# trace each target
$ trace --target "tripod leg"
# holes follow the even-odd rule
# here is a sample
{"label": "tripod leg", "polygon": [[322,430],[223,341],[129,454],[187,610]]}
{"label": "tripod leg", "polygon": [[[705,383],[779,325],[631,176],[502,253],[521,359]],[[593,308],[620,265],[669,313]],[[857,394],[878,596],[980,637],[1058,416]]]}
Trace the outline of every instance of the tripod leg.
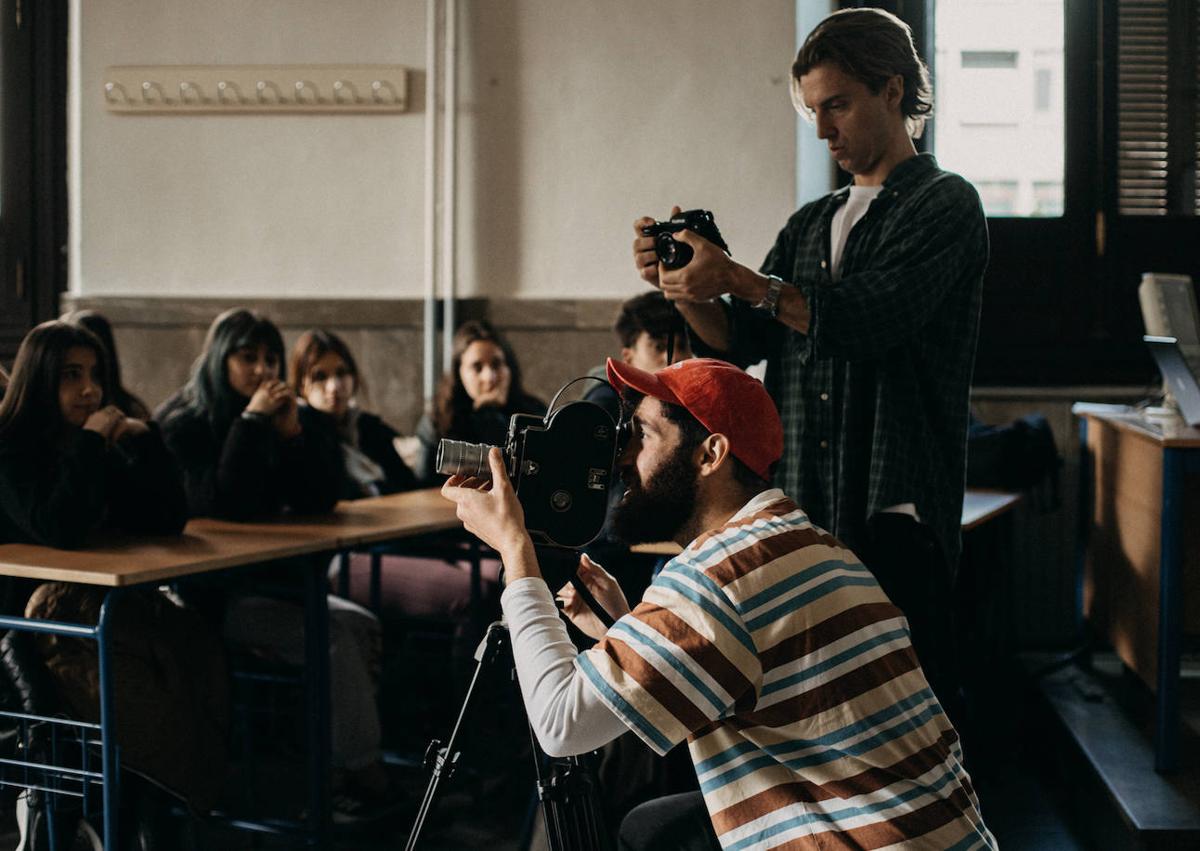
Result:
{"label": "tripod leg", "polygon": [[475,653],[477,664],[451,734],[443,748],[438,741],[432,742],[426,756],[427,765],[431,770],[431,776],[404,851],[411,851],[415,848],[427,817],[432,808],[438,786],[442,778],[451,776],[459,755],[455,749],[469,707],[482,671],[495,660],[508,638],[507,629],[501,621],[490,624]]}

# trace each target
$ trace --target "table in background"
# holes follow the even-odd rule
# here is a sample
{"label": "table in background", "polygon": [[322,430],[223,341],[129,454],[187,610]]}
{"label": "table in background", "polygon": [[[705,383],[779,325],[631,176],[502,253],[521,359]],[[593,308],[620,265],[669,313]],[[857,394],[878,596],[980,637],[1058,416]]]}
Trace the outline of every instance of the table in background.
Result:
{"label": "table in background", "polygon": [[1079,405],[1081,456],[1080,556],[1077,603],[1078,612],[1109,640],[1122,662],[1156,693],[1154,742],[1156,770],[1169,771],[1177,767],[1179,740],[1179,688],[1182,645],[1185,635],[1200,634],[1200,524],[1183,524],[1200,510],[1200,431],[1177,420],[1144,417],[1138,413],[1096,412]]}

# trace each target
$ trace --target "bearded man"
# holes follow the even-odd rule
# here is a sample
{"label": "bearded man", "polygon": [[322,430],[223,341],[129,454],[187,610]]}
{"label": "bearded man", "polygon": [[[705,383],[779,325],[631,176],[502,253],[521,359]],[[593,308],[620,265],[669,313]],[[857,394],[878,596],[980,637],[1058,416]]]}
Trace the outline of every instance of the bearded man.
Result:
{"label": "bearded man", "polygon": [[617,530],[632,542],[673,540],[684,548],[658,575],[633,611],[600,566],[583,561],[580,574],[617,623],[605,632],[597,620],[574,611],[576,623],[600,639],[595,648],[579,653],[571,642],[540,569],[498,449],[491,453],[492,484],[454,477],[443,487],[467,528],[500,553],[508,582],[502,601],[526,709],[539,742],[548,755],[564,756],[590,752],[630,729],[661,755],[686,738],[702,791],[649,802],[634,810],[620,827],[622,849],[872,848],[896,845],[927,849],[995,847],[963,763],[958,737],[929,686],[913,650],[906,621],[857,558],[768,482],[783,446],[782,427],[774,404],[760,382],[728,363],[711,359],[685,360],[652,374],[609,359],[608,376],[633,411],[634,435],[619,461],[626,490],[616,517]]}

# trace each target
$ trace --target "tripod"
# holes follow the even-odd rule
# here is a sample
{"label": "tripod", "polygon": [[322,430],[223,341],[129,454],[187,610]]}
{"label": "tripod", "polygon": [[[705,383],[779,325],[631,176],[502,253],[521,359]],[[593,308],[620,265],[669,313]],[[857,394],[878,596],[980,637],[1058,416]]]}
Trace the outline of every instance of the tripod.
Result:
{"label": "tripod", "polygon": [[[550,851],[610,851],[615,847],[600,805],[598,786],[593,769],[586,757],[550,758],[543,753],[530,727],[537,775],[537,792],[542,808]],[[431,776],[404,851],[413,851],[432,806],[441,780],[452,775],[460,755],[456,748],[458,737],[482,671],[497,660],[509,647],[509,634],[504,622],[498,621],[490,624],[474,655],[477,664],[449,739],[444,745],[438,740],[431,741],[425,757]]]}

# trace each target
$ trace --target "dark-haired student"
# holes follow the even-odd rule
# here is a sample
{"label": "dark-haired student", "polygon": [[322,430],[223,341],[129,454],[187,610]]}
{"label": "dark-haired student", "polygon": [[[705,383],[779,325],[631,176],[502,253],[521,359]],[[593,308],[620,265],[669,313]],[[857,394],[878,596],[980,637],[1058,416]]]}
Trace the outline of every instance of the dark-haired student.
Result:
{"label": "dark-haired student", "polygon": [[[188,383],[156,411],[167,445],[182,466],[190,514],[240,520],[258,519],[281,515],[326,513],[337,503],[342,460],[335,442],[301,424],[297,400],[285,381],[283,337],[270,320],[248,309],[231,309],[215,318]],[[381,730],[375,698],[381,639],[378,620],[366,610],[344,599],[329,597],[330,662],[333,766],[341,772],[342,792],[335,800],[335,821],[364,816],[370,805],[386,802],[387,778],[381,759]],[[302,606],[255,593],[240,575],[216,582],[192,583],[183,592],[223,622],[224,635],[231,643],[295,666],[304,663]],[[294,583],[301,575],[293,564],[276,565],[271,580]]]}
{"label": "dark-haired student", "polygon": [[510,418],[515,413],[543,415],[546,411],[545,403],[524,391],[522,383],[521,368],[510,343],[485,320],[470,320],[460,325],[453,338],[451,363],[436,392],[433,412],[424,416],[416,428],[421,448],[416,470],[418,480],[427,485],[440,484],[444,478],[434,472],[438,443],[445,438],[474,443],[504,445]]}
{"label": "dark-haired student", "polygon": [[[337,335],[320,329],[304,333],[293,347],[288,372],[293,389],[301,399],[300,416],[305,428],[337,434],[343,463],[340,495],[347,500],[408,490],[419,486],[416,478],[399,453],[400,435],[378,417],[359,409],[356,397],[362,381],[352,352]],[[442,617],[463,614],[471,601],[470,574],[445,560],[387,554],[383,558],[379,604],[381,613],[406,617]],[[365,606],[370,602],[370,557],[364,553],[354,553],[349,560],[349,598]],[[487,582],[495,583],[495,562],[485,562],[484,573]]]}
{"label": "dark-haired student", "polygon": [[[29,543],[59,548],[81,547],[95,534],[110,531],[154,535],[178,535],[186,521],[186,503],[177,468],[154,425],[128,417],[109,402],[107,351],[87,329],[53,320],[31,330],[20,346],[7,394],[0,404],[0,542]],[[112,656],[117,733],[124,761],[177,791],[200,810],[212,804],[224,786],[228,713],[221,647],[199,619],[153,590],[135,590],[119,596],[113,622]],[[91,640],[42,634],[35,639],[62,698],[73,716],[94,722],[99,720],[98,670],[95,644]],[[97,624],[105,593],[93,587],[61,583],[39,585],[27,604],[25,616],[76,623]]]}
{"label": "dark-haired student", "polygon": [[69,312],[60,317],[63,321],[83,327],[92,333],[99,339],[107,354],[109,371],[108,384],[111,394],[111,402],[129,417],[141,420],[149,420],[152,412],[139,397],[126,389],[123,385],[119,357],[111,325],[108,319],[97,311],[84,309]]}
{"label": "dark-haired student", "polygon": [[339,497],[350,499],[401,492],[417,487],[416,477],[398,452],[399,433],[378,416],[361,409],[357,397],[364,384],[355,360],[346,343],[334,333],[323,330],[311,330],[301,335],[293,348],[288,371],[293,392],[300,401],[300,421],[304,429],[324,429],[337,437],[343,463]]}

